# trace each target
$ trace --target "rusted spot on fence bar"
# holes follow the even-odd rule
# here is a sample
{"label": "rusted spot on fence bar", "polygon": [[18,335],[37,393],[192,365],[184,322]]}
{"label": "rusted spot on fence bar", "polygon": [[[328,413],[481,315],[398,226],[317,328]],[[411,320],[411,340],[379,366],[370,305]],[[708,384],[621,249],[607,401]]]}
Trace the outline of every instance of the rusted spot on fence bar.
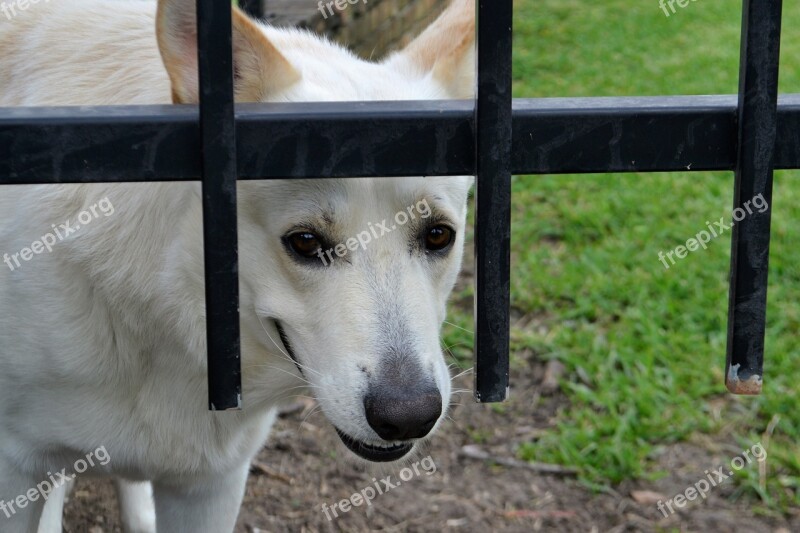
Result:
{"label": "rusted spot on fence bar", "polygon": [[762,387],[762,376],[755,374],[743,379],[738,373],[740,366],[739,364],[730,366],[726,380],[726,386],[731,393],[741,395],[757,395],[761,393]]}

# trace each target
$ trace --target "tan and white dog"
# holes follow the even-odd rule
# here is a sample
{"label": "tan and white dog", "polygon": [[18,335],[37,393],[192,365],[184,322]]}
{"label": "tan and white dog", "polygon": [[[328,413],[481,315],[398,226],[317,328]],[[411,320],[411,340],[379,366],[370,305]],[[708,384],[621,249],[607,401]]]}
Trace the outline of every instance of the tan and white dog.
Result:
{"label": "tan and white dog", "polygon": [[[240,268],[244,411],[237,413],[208,413],[207,402],[201,199],[199,183],[108,184],[0,187],[0,466],[0,532],[60,531],[64,489],[59,480],[79,471],[118,479],[122,520],[128,532],[227,532],[234,528],[251,460],[266,440],[277,406],[308,389],[349,450],[369,461],[397,461],[414,450],[442,422],[452,389],[439,338],[447,301],[461,264],[468,192],[472,177],[399,179],[283,180],[239,183]],[[194,0],[43,0],[0,20],[0,106],[38,106],[197,103]],[[361,60],[339,46],[306,32],[260,25],[234,9],[237,101],[285,102],[472,98],[474,86],[474,6],[472,0],[455,0],[439,19],[405,49],[378,63]],[[349,246],[366,229],[374,236],[367,245]],[[91,460],[91,451],[103,449],[107,461]]]}

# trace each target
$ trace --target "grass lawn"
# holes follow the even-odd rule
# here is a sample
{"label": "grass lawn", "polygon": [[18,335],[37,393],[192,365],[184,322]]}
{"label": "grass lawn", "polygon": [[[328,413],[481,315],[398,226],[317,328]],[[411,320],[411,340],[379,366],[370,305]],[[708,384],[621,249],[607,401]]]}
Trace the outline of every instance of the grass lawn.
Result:
{"label": "grass lawn", "polygon": [[[653,460],[663,446],[676,441],[706,437],[748,447],[760,441],[771,420],[775,429],[769,443],[769,473],[766,488],[760,487],[756,468],[744,469],[737,475],[740,488],[762,499],[762,510],[775,512],[800,504],[800,388],[795,380],[800,376],[800,183],[800,172],[777,172],[775,184],[764,393],[758,397],[732,397],[722,384],[725,359],[730,236],[728,232],[666,270],[658,258],[659,251],[670,251],[722,216],[730,220],[733,175],[729,173],[616,174],[583,176],[517,176],[513,182],[512,306],[522,314],[535,316],[537,328],[512,329],[512,351],[532,349],[543,359],[558,359],[568,367],[561,385],[571,404],[560,414],[558,428],[519,451],[525,459],[576,465],[584,482],[599,489],[632,478],[653,478],[659,475]],[[737,89],[741,3],[700,0],[666,18],[657,1],[519,0],[515,2],[514,92],[516,97],[646,95],[735,93]],[[800,4],[785,2],[781,92],[800,92],[800,33]],[[449,326],[444,339],[462,356],[472,335]],[[470,329],[471,318],[454,309],[451,322]],[[512,395],[533,393],[512,388]]]}

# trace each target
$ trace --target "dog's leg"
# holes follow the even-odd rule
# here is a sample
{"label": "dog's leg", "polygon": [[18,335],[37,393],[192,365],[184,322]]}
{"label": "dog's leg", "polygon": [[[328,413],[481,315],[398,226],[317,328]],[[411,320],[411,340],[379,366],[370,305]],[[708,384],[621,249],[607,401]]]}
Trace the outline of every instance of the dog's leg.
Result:
{"label": "dog's leg", "polygon": [[74,485],[74,480],[69,482],[55,489],[48,495],[48,499],[44,506],[43,512],[39,522],[38,533],[62,533],[62,525],[64,504]]}
{"label": "dog's leg", "polygon": [[45,503],[45,501],[36,487],[40,481],[36,477],[22,474],[6,463],[0,461],[0,530],[4,533],[37,533],[38,527]]}
{"label": "dog's leg", "polygon": [[231,533],[234,528],[245,489],[249,468],[249,462],[233,471],[213,478],[174,484],[155,482],[153,486],[155,499],[158,531],[174,533]]}
{"label": "dog's leg", "polygon": [[124,533],[156,533],[156,517],[152,487],[149,482],[136,483],[116,478],[115,483],[117,491],[121,521]]}

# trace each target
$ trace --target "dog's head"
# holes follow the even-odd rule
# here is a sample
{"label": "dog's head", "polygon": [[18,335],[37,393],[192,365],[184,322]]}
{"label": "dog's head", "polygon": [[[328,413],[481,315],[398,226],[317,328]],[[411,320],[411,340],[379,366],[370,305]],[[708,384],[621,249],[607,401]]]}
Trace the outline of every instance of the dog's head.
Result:
{"label": "dog's head", "polygon": [[[459,271],[463,250],[467,199],[472,177],[439,178],[288,180],[240,183],[241,301],[246,397],[266,398],[266,392],[294,395],[299,384],[309,388],[349,449],[370,461],[391,461],[403,457],[441,422],[450,398],[450,378],[440,344],[440,328],[445,317],[446,303]],[[306,32],[261,27],[234,9],[235,90],[238,101],[323,101],[470,98],[474,91],[474,3],[470,0],[456,0],[435,23],[403,50],[378,63],[363,61],[345,50]],[[159,3],[158,38],[176,103],[197,102],[197,58],[192,1],[166,0]]]}

